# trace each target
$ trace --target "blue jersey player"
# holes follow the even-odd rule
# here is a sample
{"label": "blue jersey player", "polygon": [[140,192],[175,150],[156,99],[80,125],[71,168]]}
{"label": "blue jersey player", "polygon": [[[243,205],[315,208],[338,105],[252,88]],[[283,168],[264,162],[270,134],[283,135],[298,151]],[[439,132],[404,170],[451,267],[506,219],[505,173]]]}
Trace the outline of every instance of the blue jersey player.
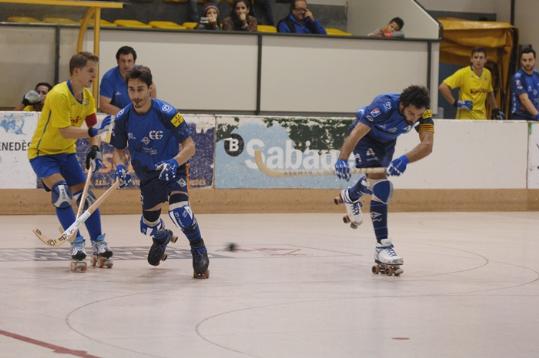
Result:
{"label": "blue jersey player", "polygon": [[[388,180],[387,175],[400,176],[406,169],[408,164],[421,159],[432,153],[434,128],[430,109],[430,98],[426,88],[418,86],[410,86],[400,94],[386,94],[376,97],[370,105],[359,110],[341,149],[335,168],[337,177],[348,181],[351,177],[348,161],[350,154],[354,154],[356,168],[387,167],[386,173],[362,175],[354,185],[341,191],[339,200],[345,205],[352,227],[356,227],[362,222],[360,197],[366,194],[371,194],[370,212],[376,238],[375,259],[377,266],[372,267],[374,273],[400,274],[403,270],[399,268],[403,263],[403,259],[395,252],[393,244],[388,235],[387,218],[388,206],[392,193],[392,183]],[[397,137],[414,129],[419,133],[420,143],[407,153],[393,160]]]}
{"label": "blue jersey player", "polygon": [[195,145],[188,126],[183,117],[174,107],[163,101],[151,98],[152,76],[150,69],[144,66],[136,66],[127,75],[127,85],[131,103],[117,114],[111,140],[111,144],[115,147],[113,154],[113,160],[116,167],[116,174],[123,187],[132,180],[126,169],[127,150],[133,168],[140,180],[140,187],[142,202],[142,216],[140,220],[140,229],[143,234],[151,236],[153,243],[148,254],[148,263],[155,266],[166,258],[165,249],[170,240],[173,239],[172,231],[166,229],[160,216],[163,203],[168,201],[169,215],[175,225],[181,229],[189,241],[193,258],[194,278],[204,279],[209,277],[207,251],[196,220],[189,204],[187,176],[188,162],[195,152]]}
{"label": "blue jersey player", "polygon": [[535,70],[536,52],[530,46],[521,51],[520,56],[520,69],[514,75],[511,82],[512,88],[511,115],[511,119],[539,120],[539,73]]}

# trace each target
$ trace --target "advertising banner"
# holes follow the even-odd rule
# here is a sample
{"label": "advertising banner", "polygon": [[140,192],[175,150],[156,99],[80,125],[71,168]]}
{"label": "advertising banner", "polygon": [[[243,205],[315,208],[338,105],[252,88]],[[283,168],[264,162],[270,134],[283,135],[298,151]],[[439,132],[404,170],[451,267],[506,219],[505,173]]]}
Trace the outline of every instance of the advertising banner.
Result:
{"label": "advertising banner", "polygon": [[528,189],[539,189],[539,123],[529,123],[529,135],[528,164]]}
{"label": "advertising banner", "polygon": [[[217,188],[339,188],[345,184],[337,182],[335,175],[313,175],[324,170],[332,173],[341,146],[352,119],[336,118],[304,118],[300,119],[288,117],[244,117],[218,116],[217,119],[215,184]],[[268,172],[279,173],[285,171],[311,172],[298,176],[270,176]],[[258,164],[255,157],[258,150],[259,154]]]}

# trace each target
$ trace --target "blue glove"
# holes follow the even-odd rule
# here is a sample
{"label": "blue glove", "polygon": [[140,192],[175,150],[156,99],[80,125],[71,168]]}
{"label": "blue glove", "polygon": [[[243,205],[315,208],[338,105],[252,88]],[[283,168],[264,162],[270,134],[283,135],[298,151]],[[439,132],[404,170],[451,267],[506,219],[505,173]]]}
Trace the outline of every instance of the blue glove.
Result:
{"label": "blue glove", "polygon": [[494,108],[492,112],[493,114],[493,118],[497,120],[504,120],[505,118],[505,113],[499,109],[498,108]]}
{"label": "blue glove", "polygon": [[338,159],[335,165],[335,171],[336,175],[339,179],[343,179],[347,181],[349,181],[351,177],[350,169],[347,160]]}
{"label": "blue glove", "polygon": [[86,156],[86,162],[85,160],[86,168],[87,169],[89,169],[91,165],[93,167],[93,171],[96,172],[101,168],[103,167],[102,157],[100,149],[97,145],[92,145]]}
{"label": "blue glove", "polygon": [[470,111],[473,109],[473,102],[470,100],[457,100],[454,102],[454,106],[460,109],[464,109]]}
{"label": "blue glove", "polygon": [[156,164],[156,170],[160,170],[159,177],[159,179],[163,181],[170,182],[175,181],[177,174],[177,170],[179,166],[178,162],[174,159],[170,159]]}
{"label": "blue glove", "polygon": [[89,137],[94,137],[108,131],[112,125],[112,116],[108,116],[103,119],[103,120],[98,126],[89,128],[88,133]]}
{"label": "blue glove", "polygon": [[406,169],[409,162],[409,158],[405,155],[403,155],[398,158],[393,160],[390,164],[387,169],[387,174],[393,176],[400,176]]}
{"label": "blue glove", "polygon": [[123,188],[129,185],[132,181],[132,177],[129,173],[126,168],[123,164],[118,164],[116,167],[115,175],[119,180],[120,184],[120,188]]}

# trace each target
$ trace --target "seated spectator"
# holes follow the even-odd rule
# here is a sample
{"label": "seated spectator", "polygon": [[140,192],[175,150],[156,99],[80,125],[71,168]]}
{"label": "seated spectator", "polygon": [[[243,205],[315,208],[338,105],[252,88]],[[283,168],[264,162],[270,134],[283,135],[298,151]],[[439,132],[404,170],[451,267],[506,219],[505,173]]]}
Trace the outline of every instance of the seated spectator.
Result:
{"label": "seated spectator", "polygon": [[292,0],[289,14],[285,18],[280,20],[278,24],[278,32],[285,33],[314,34],[326,34],[325,30],[322,26],[319,21],[315,19],[311,11],[307,8],[307,4],[306,0]]}
{"label": "seated spectator", "polygon": [[223,31],[236,31],[257,32],[257,21],[255,17],[251,15],[251,6],[249,0],[235,0],[233,3],[230,15],[223,20]]}
{"label": "seated spectator", "polygon": [[35,111],[40,112],[44,104],[47,93],[52,89],[52,85],[46,82],[40,82],[35,85],[34,90],[28,91],[24,96],[20,104],[15,107],[15,110],[31,111]]}
{"label": "seated spectator", "polygon": [[222,27],[219,10],[217,4],[211,2],[206,4],[202,15],[200,18],[200,22],[195,29],[221,31]]}
{"label": "seated spectator", "polygon": [[535,49],[528,47],[522,50],[520,54],[520,69],[514,75],[511,81],[512,98],[511,105],[511,119],[539,120],[539,72],[535,70],[536,54]]}
{"label": "seated spectator", "polygon": [[271,0],[253,0],[252,13],[256,17],[259,24],[271,25],[272,27],[274,24],[274,19],[272,7]]}
{"label": "seated spectator", "polygon": [[403,38],[404,34],[402,30],[404,26],[404,21],[399,17],[395,17],[390,20],[388,24],[381,28],[373,32],[368,34],[368,37],[387,38]]}

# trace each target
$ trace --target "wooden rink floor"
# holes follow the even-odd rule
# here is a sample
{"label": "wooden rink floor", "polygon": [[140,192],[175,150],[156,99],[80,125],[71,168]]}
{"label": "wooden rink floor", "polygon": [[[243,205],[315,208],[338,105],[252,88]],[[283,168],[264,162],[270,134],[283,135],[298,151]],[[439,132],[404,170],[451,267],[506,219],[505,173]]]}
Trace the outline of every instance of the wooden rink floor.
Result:
{"label": "wooden rink floor", "polygon": [[[404,261],[404,274],[397,278],[371,274],[375,238],[369,218],[357,231],[341,223],[341,214],[205,214],[197,215],[211,258],[209,280],[193,280],[187,240],[183,236],[168,248],[169,258],[158,267],[150,267],[145,259],[151,240],[138,233],[139,215],[103,215],[102,220],[108,241],[114,252],[114,267],[109,270],[89,267],[86,273],[69,273],[69,252],[67,247],[49,248],[34,238],[31,229],[37,227],[52,237],[58,233],[58,222],[54,216],[0,216],[2,235],[0,242],[0,357],[272,357],[539,357],[537,334],[539,328],[539,212],[530,212],[390,213],[390,235]],[[229,242],[237,243],[238,251],[225,250]],[[163,215],[168,227],[173,227],[169,218]]]}

